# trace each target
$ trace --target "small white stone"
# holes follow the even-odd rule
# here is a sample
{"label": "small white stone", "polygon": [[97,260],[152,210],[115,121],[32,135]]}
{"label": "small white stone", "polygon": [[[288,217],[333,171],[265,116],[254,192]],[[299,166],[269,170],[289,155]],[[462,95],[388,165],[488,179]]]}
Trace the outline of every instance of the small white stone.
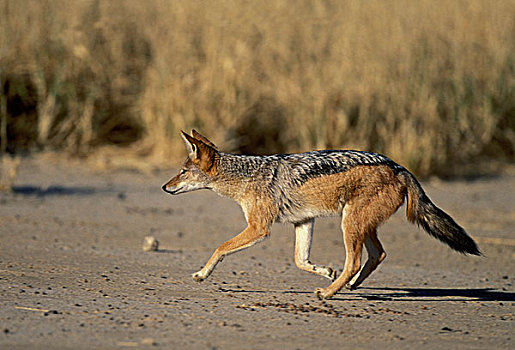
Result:
{"label": "small white stone", "polygon": [[144,238],[143,247],[143,251],[147,252],[152,251],[157,251],[159,247],[159,241],[158,241],[152,236],[147,236]]}

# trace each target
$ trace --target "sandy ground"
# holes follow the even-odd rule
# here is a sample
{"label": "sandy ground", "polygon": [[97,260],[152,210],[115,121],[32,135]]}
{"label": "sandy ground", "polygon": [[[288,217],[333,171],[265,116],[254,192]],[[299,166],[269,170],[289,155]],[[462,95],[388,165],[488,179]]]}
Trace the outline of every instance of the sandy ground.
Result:
{"label": "sandy ground", "polygon": [[[456,253],[407,222],[403,207],[379,232],[389,257],[359,290],[341,292],[329,301],[318,301],[313,293],[314,288],[328,285],[329,281],[296,269],[293,260],[293,228],[289,225],[276,224],[269,239],[249,249],[226,258],[207,281],[198,284],[189,276],[203,265],[217,245],[230,238],[245,227],[243,215],[236,203],[207,191],[171,197],[159,189],[173,174],[171,170],[146,175],[128,170],[101,172],[84,167],[78,161],[53,161],[43,157],[22,160],[13,193],[0,193],[0,349],[85,349],[110,348],[217,349],[306,349],[347,348],[358,349],[447,348],[486,349],[515,348],[515,175],[447,182],[435,181],[423,184],[430,197],[462,224],[478,242],[486,257],[468,257]],[[338,218],[317,220],[311,261],[341,268],[345,258]],[[154,235],[161,243],[159,252],[142,252],[143,237]]]}

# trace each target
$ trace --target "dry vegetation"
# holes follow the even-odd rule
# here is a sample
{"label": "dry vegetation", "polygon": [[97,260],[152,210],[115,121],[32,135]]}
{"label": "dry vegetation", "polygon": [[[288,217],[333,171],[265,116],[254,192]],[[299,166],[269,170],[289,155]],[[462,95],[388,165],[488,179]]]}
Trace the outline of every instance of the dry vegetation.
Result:
{"label": "dry vegetation", "polygon": [[202,1],[134,0],[116,1],[0,0],[0,127],[1,151],[15,152],[46,148],[86,155],[104,145],[125,146],[150,160],[175,163],[185,155],[177,130],[197,128],[219,143],[223,150],[253,153],[303,151],[322,148],[358,148],[384,153],[421,175],[451,173],[458,165],[472,163],[484,156],[512,162],[515,156],[515,4],[514,0],[324,1]]}

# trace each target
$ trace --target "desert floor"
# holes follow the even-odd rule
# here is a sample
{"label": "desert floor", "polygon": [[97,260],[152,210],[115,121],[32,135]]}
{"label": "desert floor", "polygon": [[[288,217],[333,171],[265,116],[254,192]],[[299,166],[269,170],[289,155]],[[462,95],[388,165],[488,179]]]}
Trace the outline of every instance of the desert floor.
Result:
{"label": "desert floor", "polygon": [[[101,171],[84,165],[79,161],[40,156],[23,159],[12,193],[0,193],[0,349],[76,349],[119,348],[208,349],[327,349],[331,348],[382,349],[422,348],[485,349],[515,348],[515,178],[514,172],[493,177],[464,180],[423,182],[423,186],[435,203],[453,216],[477,241],[485,257],[459,255],[406,221],[403,207],[380,230],[380,238],[388,254],[384,262],[358,290],[341,292],[329,301],[318,301],[313,292],[315,288],[329,285],[329,280],[296,269],[293,258],[294,233],[291,225],[275,224],[270,238],[249,249],[227,257],[208,280],[197,284],[189,276],[203,265],[218,245],[235,235],[245,227],[244,216],[236,203],[207,191],[175,196],[166,195],[160,188],[175,172],[162,170],[146,174],[132,170]],[[338,218],[317,219],[311,261],[342,268],[345,255]],[[143,252],[141,243],[148,234],[160,240],[159,252]]]}

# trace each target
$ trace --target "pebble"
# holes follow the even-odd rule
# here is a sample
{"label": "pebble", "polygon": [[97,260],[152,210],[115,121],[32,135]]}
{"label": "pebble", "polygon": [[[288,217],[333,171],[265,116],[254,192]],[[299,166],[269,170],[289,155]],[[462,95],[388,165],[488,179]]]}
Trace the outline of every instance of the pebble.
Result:
{"label": "pebble", "polygon": [[148,252],[153,251],[157,251],[159,247],[159,241],[157,240],[152,236],[147,236],[144,238],[143,247],[143,251]]}
{"label": "pebble", "polygon": [[141,340],[141,344],[143,345],[147,345],[156,346],[157,344],[153,338],[145,338]]}

